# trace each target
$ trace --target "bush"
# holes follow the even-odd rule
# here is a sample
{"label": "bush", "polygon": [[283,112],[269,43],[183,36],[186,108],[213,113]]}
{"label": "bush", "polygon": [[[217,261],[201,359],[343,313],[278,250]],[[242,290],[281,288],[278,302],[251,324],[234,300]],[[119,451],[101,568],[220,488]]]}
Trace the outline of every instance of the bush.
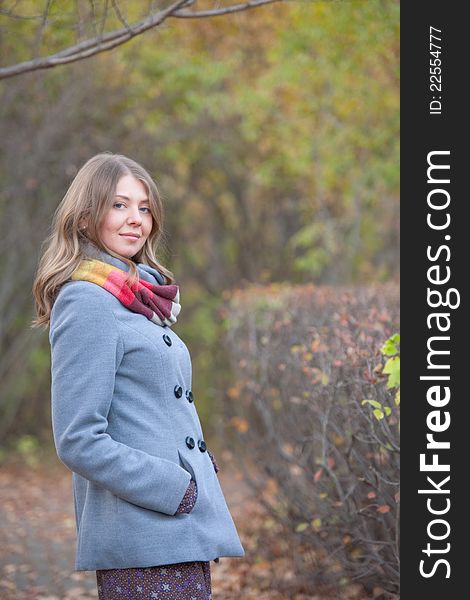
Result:
{"label": "bush", "polygon": [[318,584],[359,581],[367,588],[395,593],[398,589],[399,571],[399,397],[396,378],[399,365],[398,336],[383,344],[398,328],[399,295],[396,285],[387,284],[373,287],[257,287],[234,293],[224,311],[226,341],[236,382],[227,392],[225,408],[238,452],[255,470],[245,468],[247,481],[280,529],[292,552],[297,584],[313,590]]}

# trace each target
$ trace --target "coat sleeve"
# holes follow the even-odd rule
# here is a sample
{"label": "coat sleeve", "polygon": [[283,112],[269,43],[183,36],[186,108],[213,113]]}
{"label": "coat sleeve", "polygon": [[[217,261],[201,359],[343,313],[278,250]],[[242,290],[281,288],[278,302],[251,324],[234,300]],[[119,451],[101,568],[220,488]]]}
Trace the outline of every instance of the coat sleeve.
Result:
{"label": "coat sleeve", "polygon": [[51,348],[51,413],[54,442],[59,459],[71,470],[127,501],[148,509],[174,516],[189,484],[192,475],[178,464],[118,442],[107,433],[108,415],[113,395],[116,371],[122,359],[124,351],[115,315],[97,291],[92,289],[88,282],[72,282],[61,289],[52,310],[49,337]]}

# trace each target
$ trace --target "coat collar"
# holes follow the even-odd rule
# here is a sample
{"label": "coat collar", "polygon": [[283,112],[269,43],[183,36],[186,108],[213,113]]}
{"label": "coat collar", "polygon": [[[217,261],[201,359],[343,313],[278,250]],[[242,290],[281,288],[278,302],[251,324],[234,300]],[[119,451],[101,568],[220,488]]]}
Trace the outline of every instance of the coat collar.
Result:
{"label": "coat collar", "polygon": [[[83,254],[88,257],[97,259],[107,263],[113,265],[122,270],[128,272],[130,267],[122,260],[116,258],[105,251],[99,248],[89,240],[81,242]],[[150,283],[161,285],[165,284],[166,279],[158,270],[144,263],[136,263],[140,278]]]}

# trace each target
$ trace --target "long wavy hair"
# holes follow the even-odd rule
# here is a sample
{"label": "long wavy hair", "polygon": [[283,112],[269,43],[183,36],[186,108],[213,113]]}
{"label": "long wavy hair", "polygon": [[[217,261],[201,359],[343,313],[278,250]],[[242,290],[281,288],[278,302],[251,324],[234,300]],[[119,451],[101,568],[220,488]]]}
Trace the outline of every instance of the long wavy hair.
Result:
{"label": "long wavy hair", "polygon": [[[136,263],[140,262],[156,268],[164,275],[168,284],[174,283],[174,274],[158,262],[154,250],[163,235],[164,208],[155,182],[146,170],[136,162],[125,156],[108,152],[104,152],[94,156],[86,162],[78,172],[54,213],[49,235],[41,245],[41,255],[32,288],[36,314],[30,326],[47,328],[50,322],[50,315],[54,302],[61,287],[68,280],[80,261],[87,256],[86,248],[91,244],[126,263],[129,267],[127,278],[129,285],[140,279]],[[112,206],[118,181],[125,175],[132,175],[144,184],[148,192],[150,209],[153,219],[151,232],[140,251],[130,259],[117,254],[103,243],[98,234],[98,230],[104,216]],[[87,229],[82,229],[85,218],[87,222]]]}

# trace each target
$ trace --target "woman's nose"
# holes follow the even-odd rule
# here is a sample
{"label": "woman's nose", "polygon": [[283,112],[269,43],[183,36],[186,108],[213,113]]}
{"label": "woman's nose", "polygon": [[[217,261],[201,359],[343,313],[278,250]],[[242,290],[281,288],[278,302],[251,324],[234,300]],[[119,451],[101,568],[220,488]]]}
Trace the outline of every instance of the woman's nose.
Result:
{"label": "woman's nose", "polygon": [[132,223],[141,223],[142,219],[142,216],[137,207],[136,209],[132,209],[130,214],[128,217],[128,221]]}

